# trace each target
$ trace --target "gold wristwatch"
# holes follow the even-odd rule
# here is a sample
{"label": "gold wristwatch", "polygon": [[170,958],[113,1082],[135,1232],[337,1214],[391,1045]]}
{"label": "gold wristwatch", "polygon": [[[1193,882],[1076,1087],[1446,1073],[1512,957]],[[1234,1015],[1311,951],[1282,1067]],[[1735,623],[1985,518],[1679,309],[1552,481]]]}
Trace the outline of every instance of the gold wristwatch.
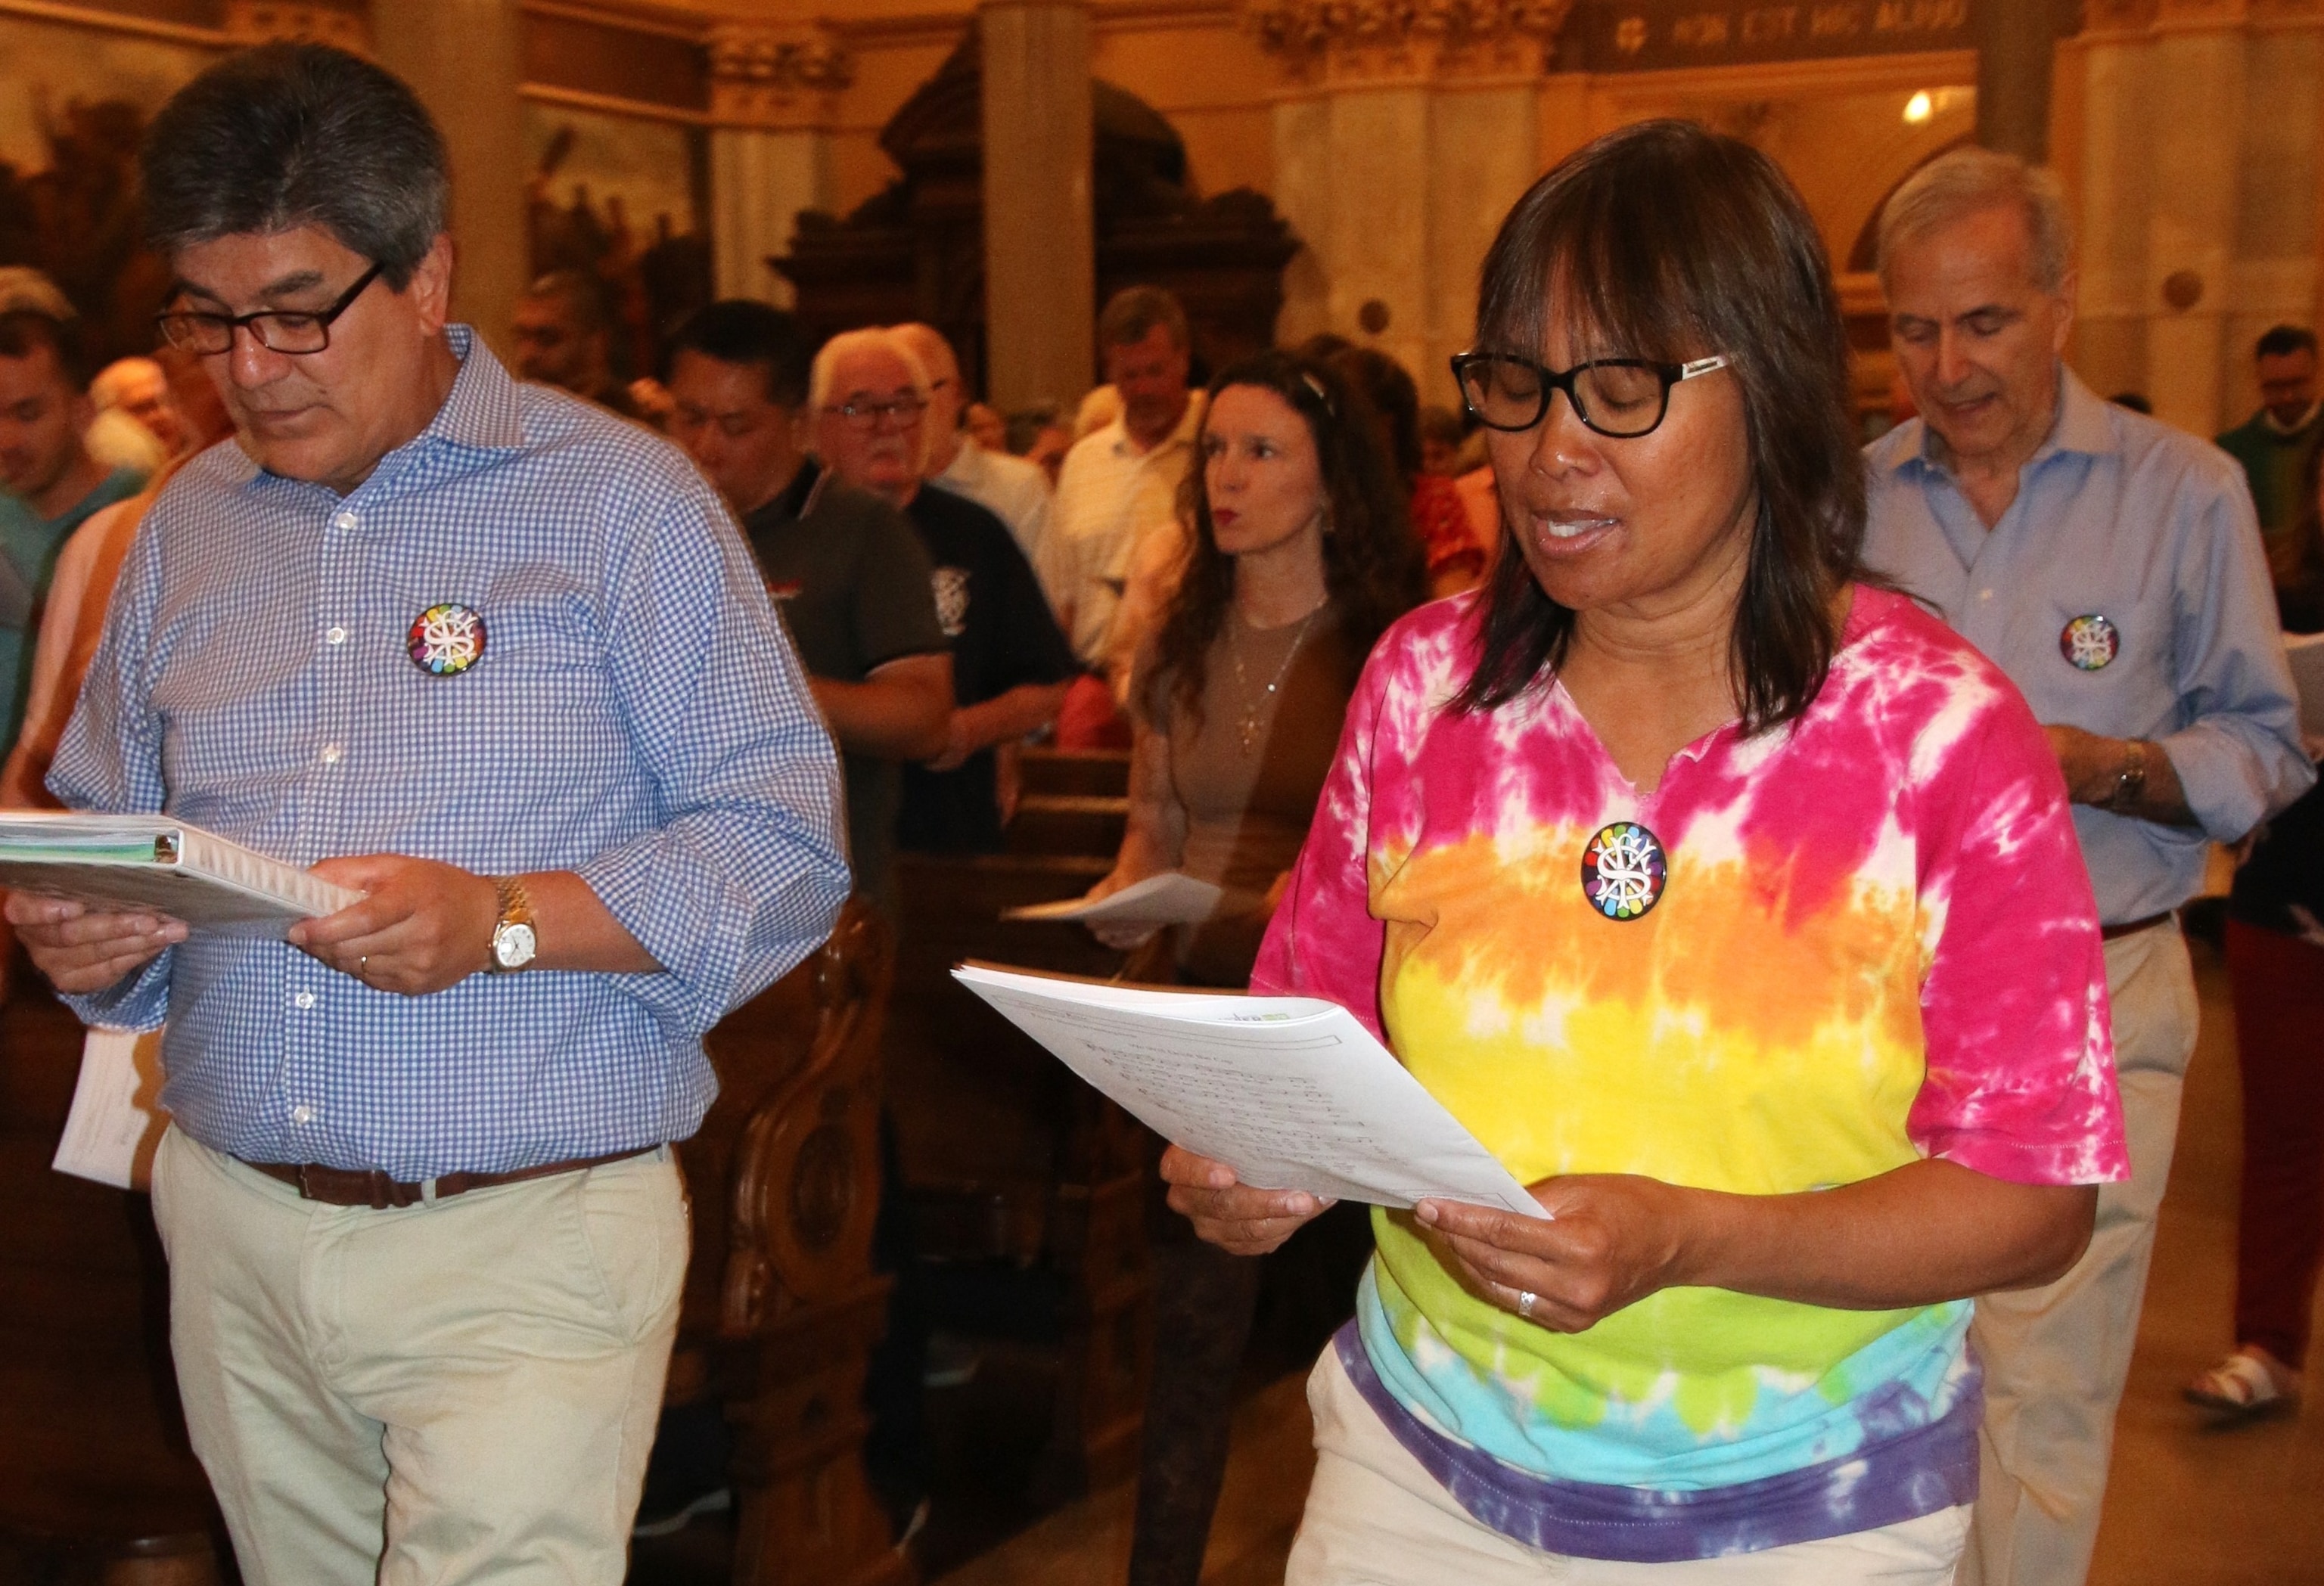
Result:
{"label": "gold wristwatch", "polygon": [[487,973],[512,973],[530,966],[538,950],[534,915],[528,893],[518,880],[509,877],[492,878],[498,897],[499,915],[491,937]]}

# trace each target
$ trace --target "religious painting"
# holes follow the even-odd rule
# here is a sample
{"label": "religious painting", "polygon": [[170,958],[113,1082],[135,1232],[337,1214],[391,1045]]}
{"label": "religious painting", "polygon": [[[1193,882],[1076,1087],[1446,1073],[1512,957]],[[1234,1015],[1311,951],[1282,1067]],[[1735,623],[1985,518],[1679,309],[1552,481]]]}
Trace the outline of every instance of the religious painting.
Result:
{"label": "religious painting", "polygon": [[706,157],[702,129],[687,124],[532,102],[526,105],[525,132],[531,174],[529,197],[531,261],[534,272],[574,269],[598,279],[618,324],[613,350],[614,373],[623,380],[656,372],[662,337],[711,294],[710,253],[705,229]]}
{"label": "religious painting", "polygon": [[0,264],[31,265],[49,274],[80,310],[98,361],[151,349],[152,318],[170,286],[167,266],[142,247],[136,198],[136,154],[151,110],[209,63],[214,53],[198,48],[11,16],[0,16]]}

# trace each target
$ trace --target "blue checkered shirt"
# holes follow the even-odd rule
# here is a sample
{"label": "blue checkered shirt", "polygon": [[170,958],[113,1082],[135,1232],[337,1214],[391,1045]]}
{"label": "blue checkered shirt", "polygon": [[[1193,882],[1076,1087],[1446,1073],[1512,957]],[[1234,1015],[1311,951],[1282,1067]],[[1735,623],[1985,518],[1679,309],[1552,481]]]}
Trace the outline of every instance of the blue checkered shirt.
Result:
{"label": "blue checkered shirt", "polygon": [[[147,1028],[167,1019],[165,1102],[179,1125],[205,1144],[254,1160],[376,1168],[410,1182],[456,1171],[498,1172],[682,1139],[694,1132],[716,1089],[700,1038],[723,1015],[797,964],[827,935],[849,888],[835,752],[749,555],[724,508],[685,458],[658,437],[561,393],[516,383],[465,327],[451,328],[461,373],[435,420],[348,495],[262,472],[229,443],[185,467],[146,517],[49,786],[72,807],[172,814],[295,864],[375,851],[421,856],[487,874],[575,871],[666,973],[477,974],[420,999],[375,991],[284,945],[197,935],[107,991],[69,1000],[90,1021]],[[410,634],[420,613],[448,604],[481,617],[484,648],[467,670],[438,674],[414,662]]]}

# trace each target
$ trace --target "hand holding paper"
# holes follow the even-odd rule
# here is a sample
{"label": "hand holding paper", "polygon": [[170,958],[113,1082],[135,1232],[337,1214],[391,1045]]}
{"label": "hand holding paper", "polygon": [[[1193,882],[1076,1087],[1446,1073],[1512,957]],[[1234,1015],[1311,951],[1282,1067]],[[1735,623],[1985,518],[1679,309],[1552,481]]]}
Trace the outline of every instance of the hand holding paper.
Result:
{"label": "hand holding paper", "polygon": [[1231,1166],[1242,1185],[1405,1208],[1430,1196],[1477,1203],[1530,1217],[1543,1215],[1533,1197],[1346,1010],[1315,999],[1243,997],[1103,985],[971,965],[954,970],[955,977],[1089,1081],[1173,1143]]}

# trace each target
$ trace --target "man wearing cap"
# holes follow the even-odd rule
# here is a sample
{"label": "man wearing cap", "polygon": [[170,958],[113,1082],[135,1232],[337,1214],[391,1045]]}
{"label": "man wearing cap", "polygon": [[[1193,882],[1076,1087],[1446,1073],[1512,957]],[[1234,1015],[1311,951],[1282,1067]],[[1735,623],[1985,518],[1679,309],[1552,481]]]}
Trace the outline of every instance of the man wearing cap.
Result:
{"label": "man wearing cap", "polygon": [[1869,448],[1870,516],[1865,562],[1929,604],[2006,672],[2046,725],[2103,918],[2113,1033],[2133,1176],[2102,1187],[2091,1243],[2068,1276],[2042,1288],[1980,1297],[1972,1328],[1986,1397],[1978,1502],[1960,1577],[1966,1586],[2078,1586],[2088,1571],[2103,1499],[2116,1408],[2126,1380],[2198,1017],[2191,968],[2174,911],[2200,890],[2212,843],[2236,841],[2312,784],[2250,498],[2234,462],[2209,444],[2097,398],[2061,362],[2074,309],[2070,222],[2055,177],[1992,151],[1964,148],[1931,163],[1899,189],[1880,217],[1879,258],[1895,355],[1919,413]]}
{"label": "man wearing cap", "polygon": [[26,662],[60,547],[78,525],[101,508],[137,493],[144,475],[133,468],[109,468],[90,456],[83,438],[92,417],[77,318],[69,301],[47,278],[27,268],[0,268],[0,754],[14,742],[22,724]]}
{"label": "man wearing cap", "polygon": [[49,786],[71,807],[172,814],[361,892],[358,902],[269,942],[189,932],[178,921],[12,895],[6,908],[36,962],[87,1019],[138,1028],[166,1021],[164,1100],[174,1120],[153,1166],[154,1213],[170,1261],[171,1338],[188,1425],[252,1586],[384,1581],[621,1582],[688,1256],[685,1194],[667,1146],[696,1130],[716,1088],[701,1037],[826,936],[847,891],[834,752],[733,523],[684,457],[657,437],[561,392],[515,383],[470,327],[447,323],[452,268],[443,141],[407,87],[371,63],[319,45],[283,44],[226,59],[189,84],[155,117],[142,164],[145,224],[177,280],[163,337],[200,356],[232,414],[240,444],[206,451],[172,479],[136,537]]}

